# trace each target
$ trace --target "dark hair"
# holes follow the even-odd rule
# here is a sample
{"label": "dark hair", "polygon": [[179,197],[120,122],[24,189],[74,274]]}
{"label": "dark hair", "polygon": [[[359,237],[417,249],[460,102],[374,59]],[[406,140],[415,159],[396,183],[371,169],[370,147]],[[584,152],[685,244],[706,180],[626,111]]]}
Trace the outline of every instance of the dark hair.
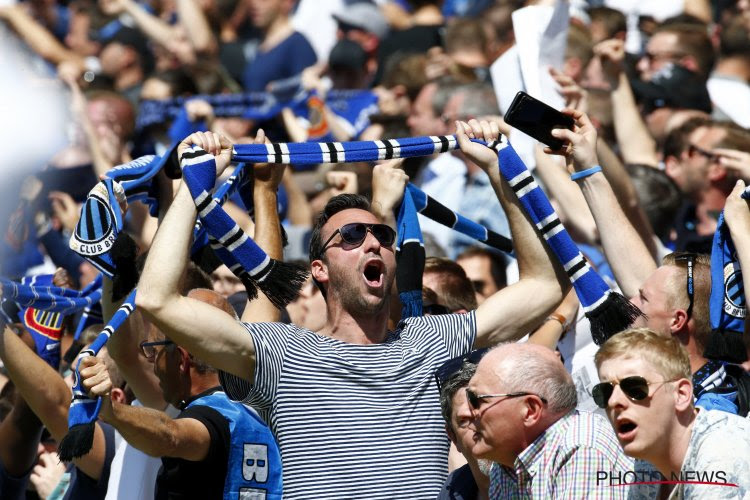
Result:
{"label": "dark hair", "polygon": [[665,172],[648,165],[636,164],[627,164],[626,168],[635,188],[640,203],[651,225],[654,232],[662,241],[668,238],[670,231],[674,224],[675,217],[682,203],[682,196],[677,185]]}
{"label": "dark hair", "polygon": [[689,146],[689,137],[697,128],[712,126],[713,122],[710,119],[702,117],[696,117],[688,120],[678,127],[669,132],[665,140],[663,150],[663,156],[665,160],[670,156],[679,158],[683,152],[687,150]]}
{"label": "dark hair", "polygon": [[322,211],[317,217],[313,226],[311,236],[309,250],[309,258],[310,262],[319,259],[323,259],[322,248],[323,243],[321,233],[321,229],[332,216],[344,210],[351,209],[358,209],[370,211],[370,202],[364,196],[357,194],[340,194],[330,199]]}
{"label": "dark hair", "polygon": [[604,28],[606,35],[606,39],[613,38],[619,33],[627,31],[626,19],[625,15],[620,11],[615,9],[603,6],[587,9],[592,22],[600,22]]}
{"label": "dark hair", "polygon": [[195,83],[189,75],[183,69],[168,69],[166,70],[158,71],[151,74],[149,77],[160,81],[164,83],[169,87],[171,97],[178,97],[196,94],[198,93],[198,89]]}
{"label": "dark hair", "polygon": [[477,19],[465,18],[457,18],[447,25],[444,42],[445,47],[445,51],[449,54],[468,48],[483,52],[487,43],[485,31],[483,30],[481,21]]}
{"label": "dark hair", "polygon": [[467,249],[457,256],[456,262],[464,258],[479,257],[487,257],[490,261],[490,270],[491,276],[496,285],[498,290],[507,286],[506,263],[504,259],[501,255],[486,248],[477,246],[474,246]]}
{"label": "dark hair", "polygon": [[455,394],[461,389],[466,387],[476,371],[477,365],[466,360],[457,372],[444,383],[441,385],[440,400],[441,411],[444,419],[449,426],[451,425],[452,401]]}
{"label": "dark hair", "polygon": [[689,55],[695,58],[698,68],[698,73],[705,77],[708,76],[715,63],[715,51],[705,24],[699,24],[683,21],[685,20],[679,19],[683,22],[670,22],[669,19],[655,30],[654,35],[658,33],[671,33],[677,35],[677,45],[685,55]]}
{"label": "dark hair", "polygon": [[445,306],[451,311],[456,311],[462,309],[469,311],[477,308],[475,291],[472,283],[466,275],[462,267],[455,262],[446,258],[432,257],[428,257],[425,262],[424,273],[439,273],[439,288],[434,290],[438,296],[440,304]]}

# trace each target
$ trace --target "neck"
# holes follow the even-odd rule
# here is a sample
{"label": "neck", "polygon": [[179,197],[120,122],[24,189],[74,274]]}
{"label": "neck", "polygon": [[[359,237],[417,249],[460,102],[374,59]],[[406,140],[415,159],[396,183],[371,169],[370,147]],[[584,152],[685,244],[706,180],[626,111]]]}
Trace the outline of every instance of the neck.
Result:
{"label": "neck", "polygon": [[704,349],[697,343],[693,334],[684,331],[677,335],[677,337],[680,342],[685,348],[688,354],[690,365],[691,373],[695,373],[699,369],[708,361],[703,355]]}
{"label": "neck", "polygon": [[678,421],[672,431],[667,438],[668,440],[667,446],[660,447],[659,451],[663,453],[653,459],[644,458],[652,463],[667,480],[674,478],[679,479],[682,466],[689,445],[697,410],[691,406],[690,410],[678,416]]}
{"label": "neck", "polygon": [[280,15],[271,23],[265,31],[265,35],[262,43],[262,47],[267,50],[277,45],[289,36],[292,32],[293,28],[289,19],[288,16]]}
{"label": "neck", "polygon": [[122,71],[116,76],[114,86],[117,91],[121,91],[129,88],[139,83],[142,79],[143,75],[141,70],[136,65],[135,67],[127,68]]}
{"label": "neck", "polygon": [[214,372],[210,372],[202,375],[194,371],[191,373],[189,397],[191,398],[220,385],[218,374]]}
{"label": "neck", "polygon": [[489,487],[490,481],[489,477],[482,472],[476,459],[470,456],[466,458],[473,477],[478,487],[478,493],[477,498],[483,500],[489,498]]}
{"label": "neck", "polygon": [[342,307],[330,300],[327,309],[328,317],[325,327],[318,333],[347,343],[364,345],[379,344],[385,341],[387,334],[387,322],[389,315],[389,307],[387,301],[382,310],[374,314],[353,315]]}

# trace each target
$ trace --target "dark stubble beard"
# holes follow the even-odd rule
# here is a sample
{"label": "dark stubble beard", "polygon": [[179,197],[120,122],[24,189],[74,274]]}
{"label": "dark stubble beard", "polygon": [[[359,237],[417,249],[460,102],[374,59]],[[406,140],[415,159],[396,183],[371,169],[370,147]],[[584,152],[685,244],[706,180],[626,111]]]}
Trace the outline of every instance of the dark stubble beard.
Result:
{"label": "dark stubble beard", "polygon": [[385,293],[381,300],[375,303],[368,302],[363,295],[358,285],[356,278],[362,276],[358,272],[354,279],[350,279],[343,270],[343,272],[329,263],[329,294],[333,295],[341,305],[343,309],[353,315],[375,315],[381,312],[390,301],[391,290],[393,282],[393,276],[385,282]]}

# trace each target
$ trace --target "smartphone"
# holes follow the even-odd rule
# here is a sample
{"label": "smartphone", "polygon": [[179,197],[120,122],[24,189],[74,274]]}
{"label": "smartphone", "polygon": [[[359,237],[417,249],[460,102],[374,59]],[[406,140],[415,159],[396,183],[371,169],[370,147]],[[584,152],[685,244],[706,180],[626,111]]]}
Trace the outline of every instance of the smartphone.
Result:
{"label": "smartphone", "polygon": [[513,100],[504,118],[507,123],[548,146],[554,151],[562,148],[564,141],[551,135],[551,131],[556,128],[562,128],[573,129],[574,121],[572,117],[565,115],[539,100],[520,90]]}

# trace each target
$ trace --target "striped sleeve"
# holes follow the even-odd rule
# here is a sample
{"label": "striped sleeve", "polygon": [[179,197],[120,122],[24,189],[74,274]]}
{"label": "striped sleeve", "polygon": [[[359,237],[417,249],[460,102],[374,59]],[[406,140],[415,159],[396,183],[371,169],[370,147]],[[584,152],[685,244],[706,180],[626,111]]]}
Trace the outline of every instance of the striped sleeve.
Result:
{"label": "striped sleeve", "polygon": [[430,329],[441,339],[446,348],[448,359],[463,355],[471,351],[473,345],[476,337],[476,321],[475,310],[468,313],[461,314],[429,315],[411,319],[409,321],[418,321],[426,323]]}
{"label": "striped sleeve", "polygon": [[284,359],[290,337],[294,335],[295,326],[278,323],[243,323],[253,340],[256,356],[255,370],[252,384],[241,378],[225,372],[220,372],[220,382],[226,393],[231,399],[242,402],[262,410],[269,410],[275,399]]}

